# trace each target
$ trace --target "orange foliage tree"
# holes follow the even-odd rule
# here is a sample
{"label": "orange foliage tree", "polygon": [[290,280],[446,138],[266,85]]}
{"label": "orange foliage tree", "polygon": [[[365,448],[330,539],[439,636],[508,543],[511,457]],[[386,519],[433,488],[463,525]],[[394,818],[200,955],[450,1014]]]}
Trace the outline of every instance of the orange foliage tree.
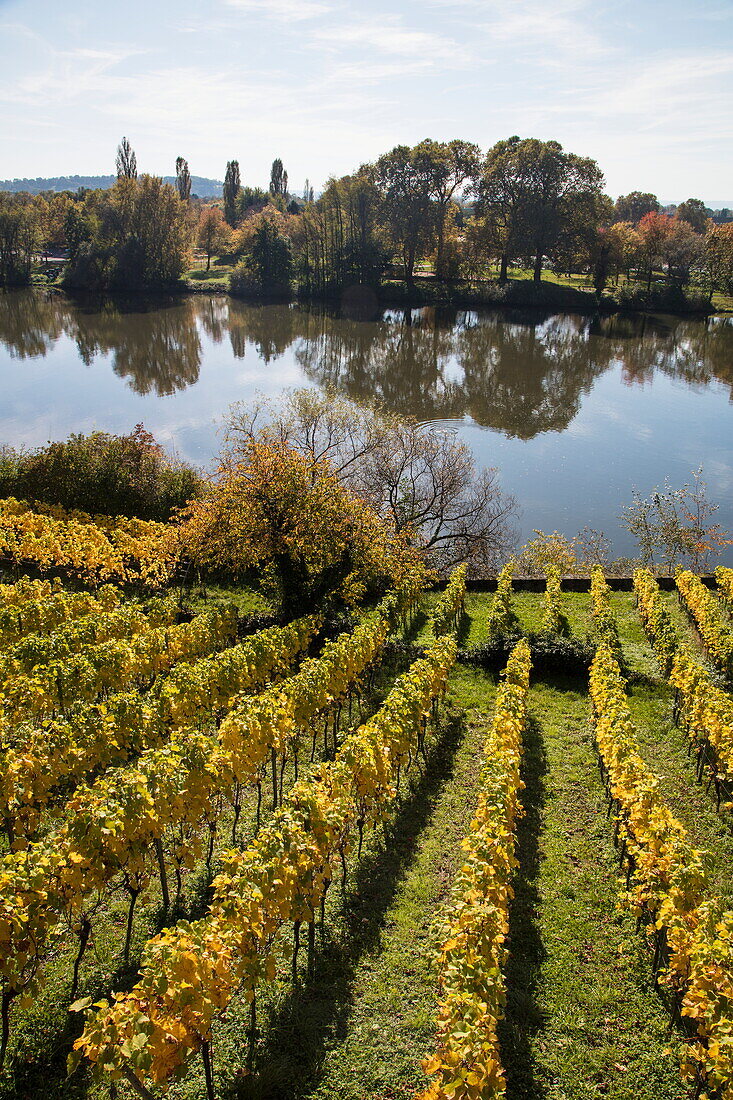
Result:
{"label": "orange foliage tree", "polygon": [[398,583],[417,563],[417,555],[366,503],[340,481],[326,460],[317,461],[282,443],[250,439],[233,455],[224,458],[211,492],[185,509],[182,533],[184,547],[197,563],[240,575],[257,568],[264,582],[275,589],[289,616],[318,609],[327,610],[355,604],[369,590],[378,590],[393,582]]}

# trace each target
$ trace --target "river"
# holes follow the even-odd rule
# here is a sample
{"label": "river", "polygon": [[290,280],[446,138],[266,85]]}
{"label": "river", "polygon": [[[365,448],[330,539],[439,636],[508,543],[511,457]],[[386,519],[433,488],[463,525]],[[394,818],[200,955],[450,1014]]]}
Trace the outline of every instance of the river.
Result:
{"label": "river", "polygon": [[[473,450],[478,464],[499,467],[501,487],[517,497],[523,539],[536,528],[573,535],[585,526],[604,530],[618,554],[633,554],[633,542],[619,524],[619,514],[635,488],[644,496],[667,479],[676,487],[690,481],[692,472],[702,465],[710,498],[721,505],[714,518],[727,530],[733,530],[733,318],[712,318],[706,321],[655,315],[585,316],[501,310],[386,310],[367,320],[334,310],[282,304],[254,305],[212,294],[147,300],[73,302],[61,295],[15,290],[0,294],[0,444],[30,447],[97,428],[122,434],[140,422],[179,457],[213,470],[220,443],[220,426],[230,405],[300,385],[325,388],[457,431]],[[721,560],[733,561],[729,548]]]}

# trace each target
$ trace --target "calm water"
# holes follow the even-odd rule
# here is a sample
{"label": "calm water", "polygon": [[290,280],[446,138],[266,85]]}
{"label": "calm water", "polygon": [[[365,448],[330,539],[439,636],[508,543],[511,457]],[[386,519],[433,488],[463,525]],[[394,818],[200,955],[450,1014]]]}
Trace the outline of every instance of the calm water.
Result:
{"label": "calm water", "polygon": [[76,305],[60,297],[15,291],[0,295],[0,443],[31,446],[96,428],[125,433],[139,421],[184,459],[209,467],[218,453],[220,420],[230,404],[298,385],[331,386],[351,397],[378,401],[390,409],[455,428],[472,447],[479,463],[500,467],[502,487],[514,494],[520,505],[523,536],[538,528],[573,534],[587,524],[612,536],[616,553],[631,553],[634,547],[618,525],[618,513],[636,486],[644,496],[667,477],[678,486],[702,463],[712,499],[721,503],[717,518],[727,529],[733,528],[733,318],[702,322],[657,316],[601,318],[488,311],[388,311],[371,321],[283,305],[254,306],[212,295],[147,303]]}

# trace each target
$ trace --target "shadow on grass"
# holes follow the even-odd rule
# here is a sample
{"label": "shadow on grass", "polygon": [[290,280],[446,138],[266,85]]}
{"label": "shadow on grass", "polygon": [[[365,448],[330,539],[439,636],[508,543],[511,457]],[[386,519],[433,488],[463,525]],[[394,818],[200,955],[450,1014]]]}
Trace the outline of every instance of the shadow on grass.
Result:
{"label": "shadow on grass", "polygon": [[414,614],[409,624],[403,634],[403,641],[408,643],[415,641],[420,632],[427,624],[429,617],[424,609],[418,608]]}
{"label": "shadow on grass", "polygon": [[326,1053],[347,1035],[352,1007],[352,989],[360,958],[378,948],[385,917],[399,884],[414,857],[422,830],[428,825],[442,788],[452,780],[455,753],[464,731],[462,717],[452,714],[428,753],[426,764],[397,808],[396,816],[388,827],[384,844],[367,851],[349,878],[346,895],[339,901],[335,918],[340,926],[338,938],[319,937],[315,955],[314,978],[299,984],[290,987],[283,1000],[264,1021],[263,1036],[257,1048],[253,1075],[236,1081],[222,1091],[222,1100],[291,1100],[307,1096],[317,1085]]}
{"label": "shadow on grass", "polygon": [[507,994],[506,1016],[499,1026],[500,1047],[507,1080],[507,1097],[511,1100],[540,1100],[547,1095],[544,1087],[535,1077],[530,1039],[544,1028],[544,1020],[535,997],[545,953],[536,919],[540,901],[537,884],[540,867],[539,839],[545,802],[546,757],[539,724],[531,717],[525,736],[522,776],[526,785],[522,797],[525,812],[518,825],[516,854],[520,864],[514,882],[514,897],[510,909],[509,938],[509,958],[506,972]]}
{"label": "shadow on grass", "polygon": [[463,610],[460,617],[456,634],[459,648],[464,648],[467,644],[471,629],[472,621],[468,614]]}

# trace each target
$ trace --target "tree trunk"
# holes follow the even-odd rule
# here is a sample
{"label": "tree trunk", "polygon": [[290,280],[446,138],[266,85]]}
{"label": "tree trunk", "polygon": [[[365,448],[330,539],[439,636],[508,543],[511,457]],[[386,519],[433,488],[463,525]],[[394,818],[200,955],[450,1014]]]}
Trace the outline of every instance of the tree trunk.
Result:
{"label": "tree trunk", "polygon": [[539,250],[536,255],[534,264],[533,281],[537,283],[541,282],[541,277],[543,256],[543,252]]}
{"label": "tree trunk", "polygon": [[502,253],[500,260],[499,284],[506,284],[508,280],[508,257],[506,253]]}
{"label": "tree trunk", "polygon": [[443,281],[443,259],[444,245],[445,223],[445,213],[439,224],[435,269],[435,276],[437,280]]}

